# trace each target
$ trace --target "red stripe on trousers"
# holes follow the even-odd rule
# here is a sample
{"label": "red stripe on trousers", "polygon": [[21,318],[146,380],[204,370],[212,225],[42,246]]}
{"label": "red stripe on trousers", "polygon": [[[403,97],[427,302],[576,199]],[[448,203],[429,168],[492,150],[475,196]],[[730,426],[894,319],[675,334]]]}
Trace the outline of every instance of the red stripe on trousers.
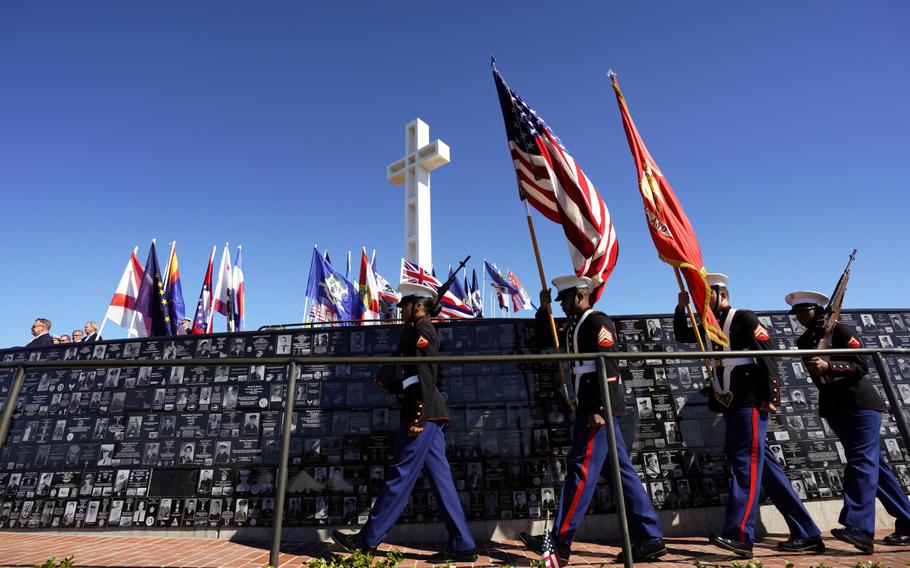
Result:
{"label": "red stripe on trousers", "polygon": [[589,433],[589,439],[586,446],[585,458],[582,464],[581,473],[581,480],[576,488],[576,492],[559,531],[560,541],[565,542],[565,535],[568,531],[570,522],[573,517],[579,501],[585,487],[587,479],[587,471],[591,456],[594,441],[598,428],[590,428]]}
{"label": "red stripe on trousers", "polygon": [[746,542],[744,529],[752,507],[755,496],[756,488],[755,480],[757,473],[758,449],[759,443],[758,412],[758,408],[752,408],[752,442],[750,452],[750,468],[749,495],[744,515],[740,525],[741,541]]}

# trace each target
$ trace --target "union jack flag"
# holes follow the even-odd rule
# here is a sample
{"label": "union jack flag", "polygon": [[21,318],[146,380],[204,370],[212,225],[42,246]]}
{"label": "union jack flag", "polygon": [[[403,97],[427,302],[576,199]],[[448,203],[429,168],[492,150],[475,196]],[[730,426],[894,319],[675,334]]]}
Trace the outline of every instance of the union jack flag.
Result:
{"label": "union jack flag", "polygon": [[615,266],[618,254],[618,243],[609,212],[594,186],[562,143],[540,116],[523,101],[506,83],[494,65],[493,74],[501,106],[509,146],[517,176],[520,198],[529,203],[549,220],[561,224],[567,239],[570,256],[577,276],[587,276],[594,281],[593,301],[599,299],[605,282]]}
{"label": "union jack flag", "polygon": [[423,268],[402,258],[401,271],[401,276],[400,281],[410,283],[428,286],[436,290],[443,284],[430,272],[428,272]]}
{"label": "union jack flag", "polygon": [[[442,284],[434,275],[418,265],[402,258],[400,281],[409,283],[418,284],[430,287],[435,291],[438,291]],[[440,302],[441,306],[441,315],[448,318],[461,319],[474,318],[473,310],[468,306],[449,289],[445,294]]]}

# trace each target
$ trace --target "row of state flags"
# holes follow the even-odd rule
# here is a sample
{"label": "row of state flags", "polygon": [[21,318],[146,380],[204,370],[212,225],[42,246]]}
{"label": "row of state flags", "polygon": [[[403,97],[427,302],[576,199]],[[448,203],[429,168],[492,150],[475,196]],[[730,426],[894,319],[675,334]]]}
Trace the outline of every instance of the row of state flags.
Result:
{"label": "row of state flags", "polygon": [[[246,301],[242,248],[238,245],[235,260],[231,263],[230,246],[226,244],[216,269],[217,246],[213,245],[190,328],[184,332],[181,323],[187,318],[175,242],[162,271],[159,265],[156,242],[152,241],[145,265],[139,261],[137,246],[132,252],[105,315],[104,322],[110,321],[126,329],[129,337],[171,336],[185,333],[205,334],[214,332],[215,313],[225,316],[227,332],[245,331]],[[334,268],[327,252],[321,253],[314,247],[306,293],[312,302],[306,318],[313,323],[345,322],[356,323],[397,319],[397,304],[401,297],[396,287],[375,270],[375,253],[369,257],[365,248],[361,252],[361,261],[357,281],[350,280],[350,261],[344,275]],[[455,319],[484,317],[484,292],[479,283],[476,269],[459,278],[450,266],[451,285],[441,300],[441,317]],[[532,309],[533,305],[517,277],[512,271],[502,274],[495,264],[485,260],[484,266],[502,310]],[[434,272],[402,258],[398,281],[423,284],[438,290],[443,284]]]}
{"label": "row of state flags", "polygon": [[213,333],[214,313],[225,315],[228,331],[241,331],[245,330],[246,306],[246,295],[242,254],[242,247],[238,246],[236,257],[232,266],[230,259],[230,247],[226,243],[217,275],[216,283],[213,288],[213,264],[217,246],[213,247],[192,324],[185,332],[181,325],[186,316],[175,241],[172,245],[163,276],[158,260],[156,242],[152,240],[145,266],[138,260],[138,246],[132,252],[104,317],[102,327],[110,321],[126,329],[129,337],[172,336],[187,333]]}
{"label": "row of state flags", "polygon": [[[306,295],[311,303],[306,313],[306,320],[313,323],[339,322],[353,325],[397,318],[397,303],[401,297],[396,288],[375,269],[375,253],[370,257],[364,247],[361,251],[361,259],[358,279],[354,281],[349,278],[351,272],[350,261],[344,275],[333,266],[329,254],[314,247],[311,259]],[[464,276],[459,277],[450,265],[448,276],[451,284],[440,300],[441,318],[466,319],[484,317],[484,291],[479,283],[476,269],[472,269],[470,279],[466,268]],[[484,261],[486,272],[490,277],[492,286],[500,300],[500,307],[507,309],[511,304],[513,311],[534,308],[528,295],[515,274],[509,270],[507,276],[502,275],[494,263]],[[438,290],[444,285],[434,271],[402,258],[398,282],[420,284]]]}

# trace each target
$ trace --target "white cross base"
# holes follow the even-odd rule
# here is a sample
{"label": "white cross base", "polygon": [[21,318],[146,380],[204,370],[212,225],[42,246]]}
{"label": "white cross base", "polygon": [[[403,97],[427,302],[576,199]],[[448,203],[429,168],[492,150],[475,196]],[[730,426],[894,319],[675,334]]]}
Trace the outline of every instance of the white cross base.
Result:
{"label": "white cross base", "polygon": [[432,242],[430,192],[430,171],[450,162],[450,149],[445,143],[439,140],[429,143],[429,126],[419,118],[406,125],[406,143],[405,156],[387,167],[387,179],[396,186],[405,185],[405,249],[404,258],[410,262],[416,263],[428,271],[432,271]]}

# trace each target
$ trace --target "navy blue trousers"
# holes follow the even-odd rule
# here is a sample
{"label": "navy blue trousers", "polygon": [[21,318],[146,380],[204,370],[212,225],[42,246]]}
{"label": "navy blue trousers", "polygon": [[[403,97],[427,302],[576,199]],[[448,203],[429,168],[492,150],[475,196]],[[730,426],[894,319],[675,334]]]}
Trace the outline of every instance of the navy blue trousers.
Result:
{"label": "navy blue trousers", "polygon": [[755,523],[759,506],[761,484],[766,457],[766,434],[768,414],[753,407],[730,409],[723,413],[726,425],[725,440],[725,448],[733,479],[732,485],[726,508],[722,534],[726,537],[741,541],[751,545],[754,541]]}
{"label": "navy blue trousers", "polygon": [[396,522],[406,505],[422,469],[426,465],[431,485],[440,505],[445,525],[449,533],[448,550],[461,551],[475,549],[475,543],[468,527],[453,480],[450,466],[445,454],[444,425],[435,422],[427,421],[422,433],[415,438],[409,438],[407,434],[409,425],[403,422],[397,431],[393,459],[387,468],[385,483],[370,513],[369,519],[359,533],[363,540],[371,548],[379,545]]}
{"label": "navy blue trousers", "polygon": [[879,499],[888,513],[896,519],[896,532],[910,536],[910,501],[886,462],[880,448],[880,430],[882,419],[881,412],[874,410],[860,410],[846,415],[827,418],[828,423],[842,443],[847,460],[843,479],[844,493],[844,504],[839,519],[840,524],[861,530],[870,536],[874,536],[875,524],[875,497]]}
{"label": "navy blue trousers", "polygon": [[726,537],[753,544],[762,488],[784,518],[793,537],[805,538],[820,535],[820,531],[794,490],[788,478],[775,459],[766,442],[766,435],[768,414],[753,407],[727,410],[724,414],[726,425],[725,447],[733,478],[732,488],[727,503],[722,534]]}
{"label": "navy blue trousers", "polygon": [[761,481],[761,486],[772,503],[784,517],[792,537],[805,538],[820,536],[820,530],[813,520],[792,486],[789,479],[778,463],[769,447],[765,443],[764,460]]}
{"label": "navy blue trousers", "polygon": [[[562,488],[558,511],[552,531],[554,539],[566,545],[571,545],[577,529],[589,507],[594,494],[596,485],[608,455],[607,427],[591,428],[587,427],[589,415],[578,413],[573,428],[573,443],[567,467],[567,474]],[[662,532],[656,511],[631,463],[619,426],[619,419],[614,417],[615,430],[623,493],[631,539],[635,541],[662,537]],[[608,469],[605,481],[611,486],[613,481]]]}

